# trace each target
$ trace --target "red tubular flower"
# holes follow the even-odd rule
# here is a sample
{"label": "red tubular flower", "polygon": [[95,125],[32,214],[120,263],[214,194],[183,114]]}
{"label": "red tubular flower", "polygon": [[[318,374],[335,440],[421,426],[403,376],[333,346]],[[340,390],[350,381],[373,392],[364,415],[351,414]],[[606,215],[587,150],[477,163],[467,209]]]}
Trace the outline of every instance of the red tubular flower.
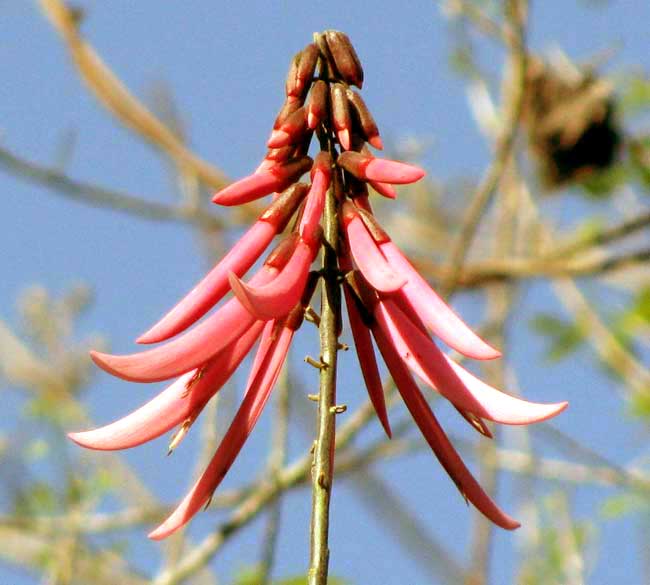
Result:
{"label": "red tubular flower", "polygon": [[[204,473],[172,514],[149,535],[156,540],[167,536],[185,524],[207,502],[228,471],[259,418],[276,381],[294,335],[300,325],[321,273],[310,271],[321,243],[323,209],[334,209],[339,221],[338,271],[327,277],[343,283],[348,315],[362,375],[379,420],[389,438],[391,431],[373,343],[373,337],[406,405],[437,458],[463,494],[480,511],[502,528],[515,529],[519,524],[499,509],[475,481],[444,433],[410,372],[447,399],[478,432],[492,437],[484,420],[519,426],[545,420],[559,413],[568,404],[535,404],[508,395],[484,383],[446,356],[429,334],[468,357],[481,360],[498,358],[501,354],[477,336],[428,285],[376,221],[368,197],[368,185],[386,197],[395,198],[394,184],[412,183],[423,177],[424,171],[410,164],[373,157],[365,143],[382,148],[377,126],[362,97],[348,85],[362,86],[364,71],[346,34],[328,30],[294,57],[286,80],[286,100],[276,119],[265,158],[254,173],[214,195],[214,201],[223,205],[239,205],[274,193],[272,202],[228,253],[189,294],[137,341],[141,343],[166,342],[143,352],[120,356],[91,352],[92,359],[104,370],[126,380],[146,383],[180,377],[157,396],[126,417],[98,429],[69,434],[81,446],[102,450],[129,448],[155,438],[177,426],[169,450],[178,444],[212,396],[224,385],[257,343],[244,398],[222,441]],[[242,281],[275,237],[288,231],[248,282]],[[312,160],[307,154],[313,133],[317,135],[322,151]],[[311,184],[296,183],[309,170]],[[205,317],[231,291],[234,296]]]}

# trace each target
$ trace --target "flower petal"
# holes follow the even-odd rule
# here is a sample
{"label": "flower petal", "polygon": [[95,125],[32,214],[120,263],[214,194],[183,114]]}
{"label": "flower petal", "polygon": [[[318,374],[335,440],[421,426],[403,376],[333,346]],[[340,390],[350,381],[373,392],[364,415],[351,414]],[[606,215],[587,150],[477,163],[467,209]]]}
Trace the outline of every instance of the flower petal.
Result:
{"label": "flower petal", "polygon": [[267,320],[286,315],[296,304],[299,300],[305,287],[309,272],[309,268],[314,258],[314,249],[302,240],[300,240],[290,260],[273,281],[263,286],[253,286],[245,284],[232,273],[229,277],[231,288],[239,301],[251,315],[260,320]]}
{"label": "flower petal", "polygon": [[407,276],[408,280],[401,293],[412,306],[414,310],[435,335],[448,345],[468,357],[475,359],[492,359],[500,357],[500,352],[493,348],[474,333],[431,288],[405,257],[393,242],[389,241],[380,244],[380,249],[394,270]]}
{"label": "flower petal", "polygon": [[481,380],[445,355],[444,358],[463,384],[468,388],[470,392],[492,411],[494,417],[485,416],[485,418],[506,424],[517,425],[524,425],[541,422],[554,417],[568,407],[568,401],[544,404],[526,401],[502,392]]}
{"label": "flower petal", "polygon": [[212,201],[216,204],[227,206],[234,206],[243,204],[265,196],[275,191],[278,191],[282,181],[272,172],[268,169],[265,169],[243,178],[229,185],[214,195]]}
{"label": "flower petal", "polygon": [[148,402],[130,414],[110,424],[93,430],[68,434],[69,438],[81,446],[98,450],[113,450],[130,448],[154,439],[190,418],[196,418],[207,402],[225,383],[232,375],[249,351],[261,333],[263,326],[262,322],[257,322],[241,337],[203,366],[185,374]]}
{"label": "flower petal", "polygon": [[396,161],[379,158],[373,158],[367,165],[364,172],[368,180],[392,184],[407,184],[416,182],[425,175],[425,171],[416,166]]}
{"label": "flower petal", "polygon": [[485,516],[500,527],[510,530],[518,528],[521,524],[500,509],[492,499],[484,491],[468,469],[440,426],[436,418],[392,344],[390,339],[380,327],[374,326],[373,332],[381,352],[401,395],[406,405],[427,442],[442,465],[463,495]]}
{"label": "flower petal", "polygon": [[327,111],[328,97],[328,86],[324,80],[317,80],[312,87],[309,96],[307,104],[307,124],[310,129],[315,129],[324,117]]}
{"label": "flower petal", "polygon": [[[299,232],[302,238],[309,241],[311,234],[316,234],[324,209],[326,192],[330,184],[330,168],[324,169],[318,167],[314,173],[311,187],[306,199],[306,204],[299,226]],[[314,166],[319,163],[318,156]]]}
{"label": "flower petal", "polygon": [[264,221],[257,221],[216,266],[179,302],[157,323],[149,330],[137,339],[137,343],[148,344],[163,341],[184,330],[200,318],[216,304],[230,289],[228,274],[233,273],[240,277],[250,268],[264,251],[276,234],[276,229],[271,223]]}
{"label": "flower petal", "polygon": [[356,215],[349,215],[343,219],[352,257],[362,274],[375,289],[381,292],[389,293],[397,291],[407,283],[407,279],[398,273],[389,265],[375,241],[369,233],[360,217]]}
{"label": "flower petal", "polygon": [[435,389],[456,406],[477,416],[503,424],[520,425],[540,422],[556,415],[567,407],[567,403],[543,404],[528,402],[501,392],[478,379],[443,354],[432,341],[413,324],[390,299],[379,301],[375,310],[375,315],[381,328],[390,339],[408,366],[426,383]]}
{"label": "flower petal", "polygon": [[[90,355],[95,363],[104,370],[125,380],[141,382],[151,382],[165,380],[184,373],[206,362],[240,336],[253,325],[255,319],[236,298],[229,301],[217,311],[188,332],[161,346],[139,353],[118,356],[91,351]],[[277,274],[277,269],[264,265],[251,280],[252,285],[263,285],[271,281]]]}
{"label": "flower petal", "polygon": [[296,181],[303,174],[311,168],[313,161],[309,156],[291,159],[278,164],[267,166],[263,164],[256,172],[231,184],[214,195],[212,201],[217,204],[228,206],[240,205],[263,197],[275,191],[280,191],[290,184]]}
{"label": "flower petal", "polygon": [[267,247],[276,234],[282,231],[308,191],[308,186],[304,184],[296,184],[283,192],[260,216],[258,220],[240,239],[219,263],[169,312],[149,330],[137,339],[137,343],[155,343],[166,340],[184,330],[200,318],[222,298],[230,289],[228,274],[232,272],[241,277],[255,262]]}
{"label": "flower petal", "polygon": [[403,184],[414,183],[423,177],[425,173],[421,168],[404,163],[387,159],[376,158],[368,152],[361,153],[352,151],[347,151],[340,154],[337,159],[337,164],[352,174],[357,178],[366,181],[373,181],[394,184]]}
{"label": "flower petal", "polygon": [[270,320],[264,323],[264,327],[260,339],[259,345],[252,363],[246,385],[246,387],[249,387],[257,374],[267,352],[276,338],[276,320]]}
{"label": "flower petal", "polygon": [[379,194],[387,198],[392,199],[396,199],[397,195],[395,188],[389,183],[374,181],[369,181],[370,186]]}
{"label": "flower petal", "polygon": [[185,524],[205,505],[228,471],[256,423],[269,397],[285,359],[294,331],[288,328],[283,328],[272,347],[267,350],[258,374],[248,388],[241,404],[230,426],[210,463],[202,475],[172,514],[157,528],[149,534],[150,539],[159,540],[168,536]]}
{"label": "flower petal", "polygon": [[377,415],[388,437],[392,437],[385,401],[383,386],[378,368],[370,334],[362,319],[351,292],[346,285],[344,291],[350,324],[357,355],[369,397]]}

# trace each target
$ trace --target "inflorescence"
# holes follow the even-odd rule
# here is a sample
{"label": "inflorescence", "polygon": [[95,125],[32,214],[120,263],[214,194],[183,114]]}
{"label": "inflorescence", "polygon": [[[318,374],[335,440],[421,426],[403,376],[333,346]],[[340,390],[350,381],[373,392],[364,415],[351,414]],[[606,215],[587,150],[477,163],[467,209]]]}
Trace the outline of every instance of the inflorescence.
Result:
{"label": "inflorescence", "polygon": [[[445,434],[411,374],[446,398],[477,431],[490,438],[485,420],[518,426],[548,419],[566,408],[566,403],[536,404],[507,395],[483,382],[445,355],[431,339],[430,333],[466,357],[482,360],[498,358],[501,354],[476,335],[429,286],[378,223],[371,208],[368,186],[384,197],[396,198],[394,185],[417,182],[425,173],[413,165],[375,157],[367,145],[379,150],[383,147],[377,126],[361,96],[352,86],[363,87],[363,69],[346,34],[331,30],[315,36],[315,40],[293,58],[286,82],[286,98],[267,143],[269,150],[256,171],[215,194],[213,202],[227,206],[240,205],[272,194],[272,202],[228,253],[169,313],[136,341],[142,344],[167,342],[144,352],[120,356],[92,352],[93,361],[106,371],[125,380],[144,383],[179,378],[149,402],[126,417],[104,427],[70,435],[74,441],[88,448],[108,450],[134,447],[178,427],[171,440],[170,451],[177,445],[210,399],[225,384],[257,343],[256,351],[242,403],[206,470],[172,514],[149,537],[160,540],[181,527],[206,504],[231,466],[261,414],[279,374],[295,332],[301,325],[322,272],[310,269],[322,245],[321,221],[328,197],[332,198],[340,226],[337,246],[338,280],[344,291],[349,322],[365,384],[378,417],[389,437],[391,433],[373,339],[410,413],[436,456],[466,499],[499,526],[512,530],[520,524],[500,510],[475,480]],[[247,282],[241,281],[276,237],[280,241]],[[190,329],[199,320],[232,290],[233,297]],[[314,133],[321,148],[313,159],[308,155]],[[311,183],[297,182],[309,171]]]}

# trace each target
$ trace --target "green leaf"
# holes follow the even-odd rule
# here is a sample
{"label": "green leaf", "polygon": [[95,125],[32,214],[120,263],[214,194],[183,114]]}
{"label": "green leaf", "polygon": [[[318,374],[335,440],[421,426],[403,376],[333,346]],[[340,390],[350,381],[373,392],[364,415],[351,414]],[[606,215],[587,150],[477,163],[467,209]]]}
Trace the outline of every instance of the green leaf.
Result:
{"label": "green leaf", "polygon": [[638,113],[646,109],[650,108],[650,80],[642,77],[635,77],[630,80],[627,86],[626,90],[621,99],[621,105],[628,115]]}
{"label": "green leaf", "polygon": [[650,419],[650,388],[647,392],[637,392],[631,395],[629,402],[629,410],[631,414],[640,418]]}
{"label": "green leaf", "polygon": [[546,354],[546,359],[553,362],[558,361],[566,357],[573,352],[577,350],[584,341],[584,335],[578,325],[546,313],[539,313],[530,323],[532,328],[538,333],[548,338],[548,344]]}
{"label": "green leaf", "polygon": [[36,482],[18,494],[15,503],[15,513],[20,516],[32,516],[46,514],[50,514],[56,511],[58,504],[58,498],[52,487],[43,482]]}
{"label": "green leaf", "polygon": [[617,519],[625,515],[640,512],[648,509],[648,503],[636,494],[626,492],[607,499],[601,506],[601,513],[603,517],[610,520]]}
{"label": "green leaf", "polygon": [[25,459],[31,462],[46,458],[50,451],[50,445],[43,439],[38,438],[31,441],[24,447],[23,452]]}
{"label": "green leaf", "polygon": [[623,164],[616,164],[606,169],[593,172],[581,180],[580,185],[582,187],[584,195],[591,199],[605,199],[609,197],[621,186],[628,182],[630,175],[629,169]]}

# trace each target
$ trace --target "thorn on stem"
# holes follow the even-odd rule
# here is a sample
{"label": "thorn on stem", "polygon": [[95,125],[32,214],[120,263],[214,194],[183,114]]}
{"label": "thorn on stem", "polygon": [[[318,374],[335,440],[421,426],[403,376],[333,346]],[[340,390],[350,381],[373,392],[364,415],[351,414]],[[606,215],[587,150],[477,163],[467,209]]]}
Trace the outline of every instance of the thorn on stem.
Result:
{"label": "thorn on stem", "polygon": [[319,370],[325,369],[327,366],[321,359],[317,360],[316,360],[310,356],[305,356],[304,361],[315,368]]}
{"label": "thorn on stem", "polygon": [[329,483],[325,475],[326,474],[321,473],[318,477],[318,484],[322,489],[327,490],[329,489]]}
{"label": "thorn on stem", "polygon": [[316,311],[310,306],[306,306],[304,314],[305,320],[309,321],[317,326],[320,326],[320,317]]}
{"label": "thorn on stem", "polygon": [[340,414],[346,412],[347,408],[347,405],[343,404],[339,405],[335,405],[331,407],[330,408],[330,413],[335,414]]}

